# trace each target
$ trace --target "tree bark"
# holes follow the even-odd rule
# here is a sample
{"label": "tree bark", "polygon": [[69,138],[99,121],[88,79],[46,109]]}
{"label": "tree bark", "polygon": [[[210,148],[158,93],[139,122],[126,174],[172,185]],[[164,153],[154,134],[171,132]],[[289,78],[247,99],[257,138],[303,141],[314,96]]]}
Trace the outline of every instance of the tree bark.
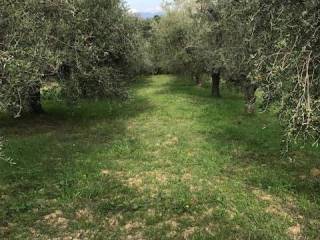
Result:
{"label": "tree bark", "polygon": [[33,113],[39,114],[44,113],[44,111],[42,107],[41,100],[41,85],[39,82],[37,85],[33,86],[29,93],[29,103],[30,111]]}
{"label": "tree bark", "polygon": [[221,97],[220,92],[220,85],[221,77],[221,73],[219,69],[214,69],[211,74],[212,82],[212,96],[218,98],[220,98]]}
{"label": "tree bark", "polygon": [[248,82],[250,83],[246,83],[244,87],[245,105],[245,110],[247,114],[251,114],[255,113],[255,108],[256,98],[255,94],[257,89],[258,89],[258,85],[255,83],[254,83]]}
{"label": "tree bark", "polygon": [[197,86],[201,87],[203,83],[202,82],[201,77],[199,75],[195,75],[194,78]]}

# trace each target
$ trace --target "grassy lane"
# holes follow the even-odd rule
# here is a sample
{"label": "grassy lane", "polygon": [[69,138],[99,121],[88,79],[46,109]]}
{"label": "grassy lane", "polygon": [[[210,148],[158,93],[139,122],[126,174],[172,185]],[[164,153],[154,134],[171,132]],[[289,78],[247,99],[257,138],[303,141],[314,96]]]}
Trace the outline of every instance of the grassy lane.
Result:
{"label": "grassy lane", "polygon": [[320,154],[313,149],[295,148],[291,155],[291,162],[280,157],[281,134],[275,118],[266,113],[249,116],[243,115],[243,104],[235,94],[225,91],[223,99],[212,99],[209,95],[209,90],[196,87],[184,80],[173,76],[156,76],[147,78],[136,84],[131,98],[127,103],[84,102],[72,111],[62,103],[47,102],[45,107],[48,114],[38,118],[28,117],[22,120],[9,120],[4,117],[0,119],[1,130],[7,138],[6,150],[16,163],[13,167],[5,162],[0,162],[0,239],[200,239],[255,239],[259,240],[304,239],[320,239],[320,181],[312,169],[320,167]]}

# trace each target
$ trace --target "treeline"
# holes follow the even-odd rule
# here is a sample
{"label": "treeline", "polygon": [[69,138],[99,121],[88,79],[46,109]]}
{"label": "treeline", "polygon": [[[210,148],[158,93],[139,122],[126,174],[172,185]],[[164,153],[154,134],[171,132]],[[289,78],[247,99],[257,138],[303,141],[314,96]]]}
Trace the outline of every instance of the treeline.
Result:
{"label": "treeline", "polygon": [[298,136],[305,138],[311,137],[316,143],[320,135],[320,72],[319,66],[320,56],[320,2],[312,0],[295,1],[291,0],[176,0],[165,5],[165,15],[159,19],[153,20],[153,35],[150,41],[152,46],[152,53],[157,67],[165,72],[189,74],[197,84],[201,85],[203,73],[212,77],[212,96],[220,97],[220,84],[221,78],[230,84],[236,85],[243,90],[247,112],[254,113],[256,100],[255,93],[259,87],[263,92],[263,107],[276,106],[279,112],[280,120],[285,126],[288,139],[293,140]]}
{"label": "treeline", "polygon": [[61,93],[69,102],[74,102],[81,98],[123,97],[126,93],[124,89],[133,76],[142,71],[144,64],[142,38],[141,33],[142,21],[130,14],[121,0],[43,0],[2,0],[0,6],[0,108],[13,116],[18,117],[27,112],[39,113],[43,111],[41,104],[41,89],[49,80],[57,81],[61,89]]}
{"label": "treeline", "polygon": [[164,5],[165,15],[144,21],[130,13],[122,0],[1,0],[0,7],[0,108],[16,118],[27,112],[42,113],[41,89],[49,81],[58,82],[61,89],[61,95],[68,101],[73,103],[82,98],[94,98],[125,97],[128,84],[137,74],[184,73],[192,77],[197,85],[202,85],[204,74],[212,78],[212,96],[221,98],[220,89],[221,79],[243,89],[247,112],[252,114],[255,110],[256,90],[261,88],[264,108],[276,105],[281,121],[285,126],[288,139],[294,139],[298,136],[318,140],[320,131],[320,78],[319,74],[320,48],[320,2],[315,0],[180,0],[170,1]]}

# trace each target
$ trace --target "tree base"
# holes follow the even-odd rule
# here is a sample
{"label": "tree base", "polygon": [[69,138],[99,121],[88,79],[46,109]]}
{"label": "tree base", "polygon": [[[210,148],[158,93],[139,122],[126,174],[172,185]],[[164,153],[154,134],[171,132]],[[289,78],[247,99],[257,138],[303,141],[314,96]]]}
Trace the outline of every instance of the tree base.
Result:
{"label": "tree base", "polygon": [[246,104],[245,108],[245,112],[250,115],[255,113],[256,111],[255,104]]}

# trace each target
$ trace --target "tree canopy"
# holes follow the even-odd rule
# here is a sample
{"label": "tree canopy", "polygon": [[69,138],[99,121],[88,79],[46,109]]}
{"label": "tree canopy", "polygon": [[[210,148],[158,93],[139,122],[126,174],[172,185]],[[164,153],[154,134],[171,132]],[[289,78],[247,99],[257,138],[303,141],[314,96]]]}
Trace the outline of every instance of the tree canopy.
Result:
{"label": "tree canopy", "polygon": [[25,112],[42,112],[41,101],[41,88],[53,78],[60,84],[61,92],[72,104],[81,98],[125,97],[128,84],[137,74],[150,73],[171,73],[186,74],[193,78],[196,84],[201,85],[205,74],[212,77],[212,96],[220,97],[220,79],[242,88],[248,113],[253,113],[258,87],[263,95],[263,107],[276,106],[288,138],[292,140],[299,136],[318,140],[320,131],[319,116],[320,99],[319,90],[319,31],[320,7],[318,1],[310,0],[301,1],[259,0],[178,0],[166,2],[164,6],[164,16],[143,20],[130,13],[122,0],[75,0],[71,1],[3,0],[0,5],[0,82],[0,108],[18,117]]}
{"label": "tree canopy", "polygon": [[0,3],[0,22],[1,26],[0,39],[1,43],[0,47],[1,77],[0,102],[1,107],[7,110],[18,118],[22,112],[39,111],[39,94],[41,86],[51,77],[55,77],[62,88],[64,95],[73,100],[83,97],[96,98],[122,94],[124,86],[139,70],[136,65],[139,58],[139,33],[135,17],[129,15],[122,2],[118,0],[104,1],[105,0],[45,1],[28,0],[14,1],[5,0]]}
{"label": "tree canopy", "polygon": [[[226,81],[239,86],[243,89],[248,111],[251,112],[256,99],[255,94],[256,89],[260,88],[263,96],[263,107],[277,106],[281,121],[284,125],[288,139],[293,140],[298,136],[305,138],[310,137],[318,142],[320,128],[319,121],[319,46],[320,41],[319,26],[320,7],[318,1],[309,0],[303,1],[289,1],[272,0],[268,1],[256,0],[252,1],[242,0],[237,1],[211,0],[185,1],[178,0],[167,5],[166,14],[154,27],[154,33],[158,45],[160,56],[160,67],[166,67],[170,72],[170,67],[176,71],[183,72],[188,72],[192,75],[214,71],[221,73]],[[213,78],[219,78],[220,74],[212,74]]]}

